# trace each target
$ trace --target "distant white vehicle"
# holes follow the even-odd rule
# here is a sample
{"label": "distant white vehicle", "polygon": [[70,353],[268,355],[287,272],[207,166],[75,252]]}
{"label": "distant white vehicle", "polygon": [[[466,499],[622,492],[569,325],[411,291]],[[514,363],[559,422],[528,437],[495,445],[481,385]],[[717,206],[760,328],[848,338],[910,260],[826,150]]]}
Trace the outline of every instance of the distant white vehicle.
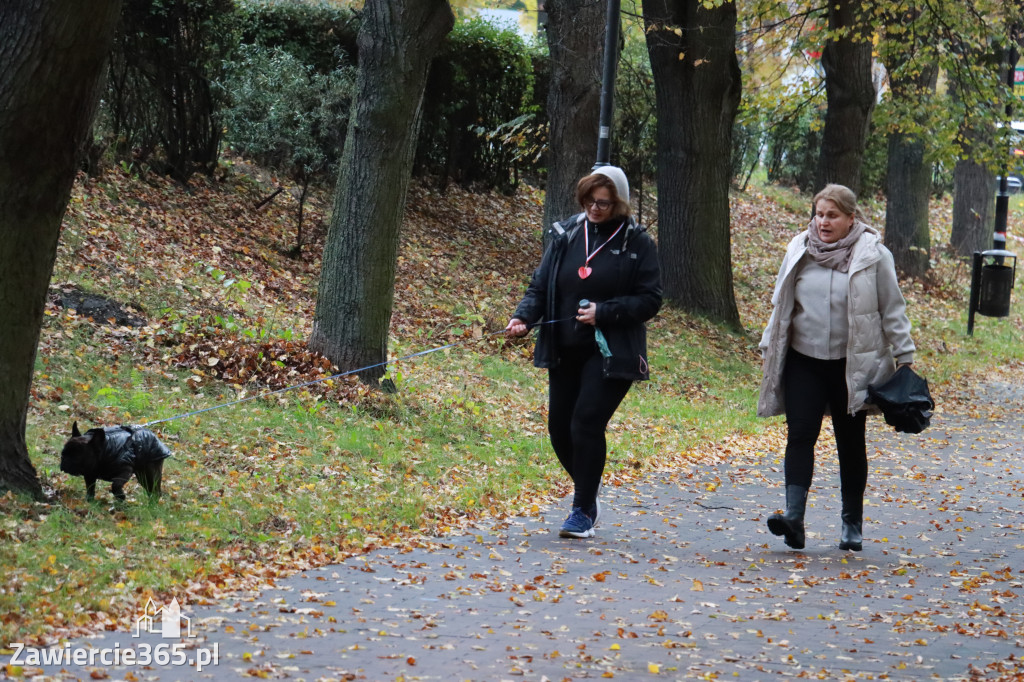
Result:
{"label": "distant white vehicle", "polygon": [[[1016,193],[1021,192],[1024,187],[1024,183],[1020,177],[1013,175],[1007,176],[1007,189],[1009,193]],[[1001,176],[996,176],[997,185],[1001,185]]]}

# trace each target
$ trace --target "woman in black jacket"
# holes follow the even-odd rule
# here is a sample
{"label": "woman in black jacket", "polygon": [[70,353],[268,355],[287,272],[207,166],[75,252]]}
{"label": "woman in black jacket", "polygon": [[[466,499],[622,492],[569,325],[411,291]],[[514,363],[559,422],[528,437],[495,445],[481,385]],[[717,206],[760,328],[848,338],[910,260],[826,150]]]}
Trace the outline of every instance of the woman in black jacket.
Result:
{"label": "woman in black jacket", "polygon": [[628,179],[620,168],[605,165],[579,181],[575,197],[585,211],[552,225],[550,243],[523,299],[505,329],[510,336],[524,336],[530,327],[541,323],[534,354],[535,366],[549,369],[549,434],[556,457],[575,483],[572,510],[560,530],[560,537],[593,537],[600,510],[597,497],[606,458],[605,427],[634,381],[649,379],[646,346],[646,323],[660,309],[662,294],[656,246],[650,236],[630,218]]}

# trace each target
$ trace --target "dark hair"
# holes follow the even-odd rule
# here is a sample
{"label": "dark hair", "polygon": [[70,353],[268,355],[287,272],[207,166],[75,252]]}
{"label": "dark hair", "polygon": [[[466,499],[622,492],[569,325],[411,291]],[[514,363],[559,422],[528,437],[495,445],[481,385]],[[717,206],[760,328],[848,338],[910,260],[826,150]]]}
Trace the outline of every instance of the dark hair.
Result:
{"label": "dark hair", "polygon": [[611,178],[604,174],[596,173],[584,177],[578,182],[576,190],[576,201],[582,208],[586,209],[584,202],[590,198],[595,190],[602,187],[609,189],[613,205],[612,217],[624,217],[629,215],[631,208],[627,198],[626,200],[619,196],[615,183]]}

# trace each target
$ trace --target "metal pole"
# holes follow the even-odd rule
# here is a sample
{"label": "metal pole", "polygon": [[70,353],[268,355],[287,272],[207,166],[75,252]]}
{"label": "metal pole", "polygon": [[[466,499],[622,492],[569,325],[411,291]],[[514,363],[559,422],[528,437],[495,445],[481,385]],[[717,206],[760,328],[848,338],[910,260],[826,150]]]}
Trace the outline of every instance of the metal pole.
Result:
{"label": "metal pole", "polygon": [[620,18],[620,0],[608,0],[602,81],[598,143],[595,169],[610,164],[610,138],[613,119],[613,100],[618,57]]}
{"label": "metal pole", "polygon": [[973,336],[975,314],[979,305],[980,291],[980,280],[983,260],[981,252],[973,252],[972,261],[971,280],[969,296],[969,312],[968,317],[967,332],[969,336]]}
{"label": "metal pole", "polygon": [[[1009,195],[1008,186],[1009,160],[1007,157],[1000,180],[996,201],[994,237],[994,249],[1005,249],[1005,235],[1007,228]],[[1014,78],[1015,70],[1019,55],[1015,47],[1011,46],[1007,51],[1007,72],[1006,83],[1010,92],[1005,109],[1006,119],[1006,125],[1010,126],[1012,121]],[[1001,265],[1003,261],[1002,256],[997,256],[995,263]]]}

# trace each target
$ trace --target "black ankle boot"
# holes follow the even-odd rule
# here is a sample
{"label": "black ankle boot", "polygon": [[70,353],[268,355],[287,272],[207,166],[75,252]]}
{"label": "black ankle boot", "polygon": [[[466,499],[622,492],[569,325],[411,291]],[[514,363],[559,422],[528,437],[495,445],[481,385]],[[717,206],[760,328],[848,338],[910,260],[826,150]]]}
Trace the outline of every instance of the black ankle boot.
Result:
{"label": "black ankle boot", "polygon": [[862,551],[862,537],[863,505],[862,500],[860,505],[854,504],[848,505],[844,503],[841,516],[842,522],[842,528],[839,548],[843,550]]}
{"label": "black ankle boot", "polygon": [[803,549],[805,545],[805,536],[804,519],[808,488],[797,485],[786,485],[786,512],[782,514],[772,514],[767,521],[768,528],[772,534],[784,536],[785,543],[790,547],[796,549]]}

